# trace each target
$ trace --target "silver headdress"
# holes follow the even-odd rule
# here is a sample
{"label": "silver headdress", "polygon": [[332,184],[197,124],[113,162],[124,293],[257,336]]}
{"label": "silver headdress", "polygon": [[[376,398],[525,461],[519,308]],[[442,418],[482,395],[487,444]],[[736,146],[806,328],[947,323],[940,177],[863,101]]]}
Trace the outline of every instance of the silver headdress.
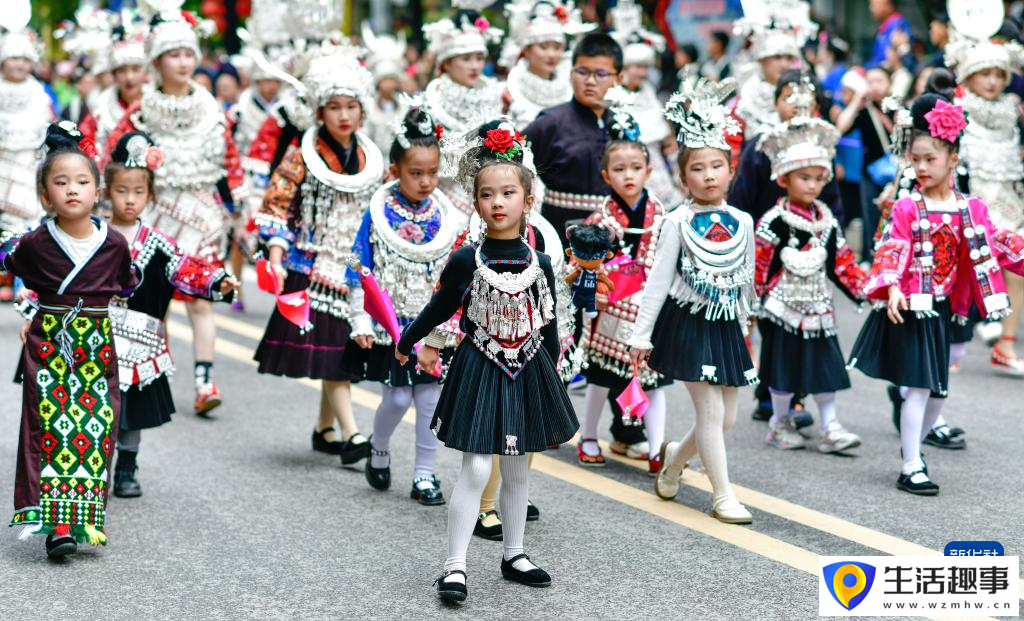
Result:
{"label": "silver headdress", "polygon": [[805,42],[817,34],[818,25],[810,19],[810,4],[804,0],[742,0],[744,17],[734,23],[734,34],[751,37],[751,50],[753,57],[758,60],[775,56],[786,56],[799,57],[801,48]]}
{"label": "silver headdress", "polygon": [[314,109],[324,106],[333,96],[342,95],[357,98],[365,111],[369,110],[373,103],[374,91],[374,82],[372,74],[360,64],[359,58],[366,51],[361,48],[347,44],[343,45],[322,45],[318,54],[310,61],[302,81],[304,88],[306,102]]}
{"label": "silver headdress", "polygon": [[1006,75],[1006,83],[1010,82],[1011,74],[1018,72],[1024,63],[1024,48],[1017,41],[999,41],[993,39],[1002,27],[1004,19],[1004,7],[1001,0],[949,0],[947,6],[950,21],[952,25],[951,40],[944,51],[947,66],[955,70],[958,82],[963,82],[974,73],[991,68],[1001,69]]}
{"label": "silver headdress", "polygon": [[33,62],[37,62],[41,55],[41,47],[38,35],[28,27],[32,12],[30,0],[6,0],[0,14],[0,63],[10,58],[26,58]]}
{"label": "silver headdress", "polygon": [[636,94],[620,86],[616,86],[608,90],[601,104],[610,111],[611,117],[608,127],[609,133],[613,140],[617,140],[642,143],[640,126],[629,111],[630,107],[635,104]]}
{"label": "silver headdress", "polygon": [[406,55],[407,45],[404,31],[395,36],[375,34],[368,22],[364,21],[361,29],[362,42],[368,51],[367,65],[376,80],[379,81],[387,77],[396,77],[402,74],[406,65]]}
{"label": "silver headdress", "polygon": [[[450,58],[461,55],[476,53],[487,54],[487,44],[498,44],[504,31],[493,27],[485,17],[479,16],[471,21],[466,15],[457,12],[453,15],[423,26],[423,33],[428,43],[428,50],[434,54],[438,64]],[[475,2],[468,0],[457,0],[452,4],[456,8],[477,11],[489,5],[491,1]]]}
{"label": "silver headdress", "polygon": [[665,117],[679,126],[677,141],[680,145],[689,148],[714,148],[729,151],[730,147],[726,140],[726,135],[737,135],[741,131],[738,123],[730,114],[723,102],[732,94],[736,86],[735,79],[728,78],[716,84],[702,78],[695,82],[689,81],[683,83],[681,90],[673,95],[665,106]]}
{"label": "silver headdress", "polygon": [[[298,52],[290,40],[288,30],[281,27],[288,19],[289,3],[276,0],[253,0],[251,14],[244,29],[238,29],[238,35],[243,43],[241,53],[232,58],[232,62],[238,67],[247,71],[252,81],[267,80],[281,80],[280,73],[291,73]],[[257,50],[262,57],[260,63],[255,60]]]}
{"label": "silver headdress", "polygon": [[[476,176],[483,164],[487,161],[495,159],[505,159],[519,161],[537,177],[533,161],[533,154],[529,145],[506,116],[473,126],[469,131],[457,133],[448,132],[442,139],[440,144],[442,156],[441,167],[439,174],[442,178],[453,178],[468,194],[472,193]],[[485,128],[498,132],[504,132],[512,141],[512,146],[507,152],[497,153],[489,148]]]}
{"label": "silver headdress", "polygon": [[107,65],[107,69],[112,71],[120,67],[132,65],[143,66],[147,64],[146,47],[146,40],[148,32],[148,25],[144,23],[137,13],[125,10],[121,12],[119,21],[113,32]]}
{"label": "silver headdress", "polygon": [[145,0],[139,3],[140,12],[154,15],[146,41],[146,56],[151,61],[156,60],[160,55],[175,49],[184,48],[192,50],[198,59],[201,55],[199,44],[200,39],[211,36],[216,28],[211,20],[200,20],[191,13],[181,9],[184,0]]}
{"label": "silver headdress", "polygon": [[772,164],[772,180],[798,169],[815,166],[825,168],[832,174],[832,162],[835,157],[836,148],[840,135],[837,129],[831,124],[820,119],[804,115],[799,115],[768,130],[758,141],[757,148],[767,156]]}
{"label": "silver headdress", "polygon": [[423,98],[419,96],[412,97],[400,92],[399,96],[398,107],[406,112],[393,120],[390,124],[396,140],[403,148],[408,149],[411,145],[408,136],[409,127],[406,120],[411,112],[418,111],[422,113],[414,126],[419,135],[425,137],[433,135],[440,139],[439,135],[441,126],[436,121],[424,108]]}
{"label": "silver headdress", "polygon": [[509,31],[502,50],[499,63],[503,66],[513,67],[525,48],[530,45],[548,42],[569,42],[572,38],[591,31],[596,28],[596,24],[583,23],[580,9],[575,8],[574,0],[514,0],[505,5],[505,13],[508,19]]}
{"label": "silver headdress", "polygon": [[664,37],[643,28],[643,11],[641,6],[633,0],[621,0],[610,11],[613,30],[611,35],[619,42],[623,49],[623,65],[641,64],[646,65],[654,65],[656,58],[656,54],[664,51],[666,42]]}
{"label": "silver headdress", "polygon": [[97,74],[113,69],[109,65],[111,47],[113,42],[114,30],[118,20],[116,14],[110,11],[89,7],[81,7],[74,13],[74,21],[64,21],[54,33],[54,37],[62,41],[62,47],[71,57],[88,58],[92,61],[91,70]]}

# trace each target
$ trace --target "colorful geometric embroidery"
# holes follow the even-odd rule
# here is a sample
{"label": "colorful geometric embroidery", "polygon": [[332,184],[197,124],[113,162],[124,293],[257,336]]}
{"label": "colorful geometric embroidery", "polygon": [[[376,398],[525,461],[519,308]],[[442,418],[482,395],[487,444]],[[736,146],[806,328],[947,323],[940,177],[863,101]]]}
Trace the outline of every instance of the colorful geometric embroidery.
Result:
{"label": "colorful geometric embroidery", "polygon": [[62,315],[44,312],[40,320],[44,338],[40,348],[40,367],[35,378],[39,392],[41,432],[40,506],[23,509],[13,517],[12,524],[41,523],[40,533],[69,532],[79,540],[97,544],[107,542],[103,533],[109,464],[113,448],[112,432],[115,420],[106,378],[110,364],[114,361],[110,322],[107,317],[80,316],[73,321],[68,331],[73,340],[75,367],[69,367],[61,355],[56,355],[54,340],[62,327]]}
{"label": "colorful geometric embroidery", "polygon": [[959,254],[959,236],[945,224],[936,228],[931,234],[931,241],[933,245],[933,278],[937,291],[939,286],[945,287],[956,267]]}

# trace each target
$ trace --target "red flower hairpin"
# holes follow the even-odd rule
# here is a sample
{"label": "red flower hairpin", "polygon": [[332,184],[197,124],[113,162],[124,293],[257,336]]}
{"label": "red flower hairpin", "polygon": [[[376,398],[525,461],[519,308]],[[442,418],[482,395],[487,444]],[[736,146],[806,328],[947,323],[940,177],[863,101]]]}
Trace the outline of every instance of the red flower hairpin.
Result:
{"label": "red flower hairpin", "polygon": [[98,157],[99,153],[93,140],[88,137],[83,137],[78,142],[79,148],[88,156],[94,159]]}
{"label": "red flower hairpin", "polygon": [[434,129],[435,133],[436,139],[440,141],[442,138],[444,133],[444,129],[442,125],[441,124],[437,124]]}
{"label": "red flower hairpin", "polygon": [[954,144],[968,124],[962,107],[940,99],[931,111],[925,114],[924,118],[928,123],[928,129],[931,136],[942,139]]}
{"label": "red flower hairpin", "polygon": [[195,27],[197,26],[199,22],[195,15],[189,11],[183,10],[181,13],[182,17],[190,26]]}
{"label": "red flower hairpin", "polygon": [[500,158],[510,160],[521,152],[521,146],[522,138],[521,134],[510,126],[503,124],[497,128],[487,131],[484,146],[488,148],[495,156]]}
{"label": "red flower hairpin", "polygon": [[564,6],[557,6],[554,10],[554,14],[560,23],[564,24],[569,21],[569,13],[568,9]]}
{"label": "red flower hairpin", "polygon": [[474,25],[481,33],[485,33],[490,27],[489,21],[485,17],[481,16],[474,21]]}
{"label": "red flower hairpin", "polygon": [[149,170],[154,171],[158,169],[162,165],[164,158],[162,150],[156,146],[149,146],[146,150],[144,158],[145,164]]}

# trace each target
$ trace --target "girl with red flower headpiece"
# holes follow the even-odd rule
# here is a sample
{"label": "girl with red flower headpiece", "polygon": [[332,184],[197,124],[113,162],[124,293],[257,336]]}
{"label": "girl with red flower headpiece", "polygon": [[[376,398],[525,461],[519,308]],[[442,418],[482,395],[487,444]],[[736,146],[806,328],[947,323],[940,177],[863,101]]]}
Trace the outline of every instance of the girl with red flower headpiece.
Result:
{"label": "girl with red flower headpiece", "polygon": [[900,407],[902,466],[896,487],[909,493],[934,496],[940,487],[931,481],[921,450],[922,442],[940,415],[948,390],[952,320],[965,322],[972,304],[984,315],[997,319],[1011,312],[1001,269],[1024,275],[1024,238],[993,225],[987,206],[980,198],[964,195],[953,189],[954,174],[959,163],[958,149],[967,122],[963,108],[939,94],[927,93],[914,101],[911,110],[913,128],[907,144],[908,156],[918,183],[909,195],[895,202],[890,219],[876,252],[866,288],[867,297],[877,303],[853,347],[850,366],[907,389]]}

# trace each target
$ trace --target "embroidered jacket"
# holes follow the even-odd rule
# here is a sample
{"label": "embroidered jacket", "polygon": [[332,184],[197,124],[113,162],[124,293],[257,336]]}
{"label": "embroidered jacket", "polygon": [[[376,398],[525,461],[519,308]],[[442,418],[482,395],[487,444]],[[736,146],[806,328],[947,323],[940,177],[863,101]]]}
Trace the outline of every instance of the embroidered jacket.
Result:
{"label": "embroidered jacket", "polygon": [[958,196],[955,206],[943,212],[926,205],[920,194],[915,192],[908,197],[898,200],[893,207],[891,218],[876,252],[866,289],[869,299],[884,301],[888,299],[888,286],[898,285],[905,296],[930,293],[937,300],[950,299],[954,316],[967,317],[972,301],[983,314],[995,317],[1005,316],[1010,308],[1000,268],[1024,275],[1024,238],[1009,231],[996,229],[989,218],[987,206],[979,198]]}
{"label": "embroidered jacket", "polygon": [[854,302],[862,302],[867,276],[860,268],[842,233],[840,224],[826,204],[817,201],[810,211],[787,203],[785,197],[764,215],[756,229],[756,259],[755,288],[762,302],[761,317],[809,338],[820,334],[831,335],[835,334],[834,305],[830,281]]}

